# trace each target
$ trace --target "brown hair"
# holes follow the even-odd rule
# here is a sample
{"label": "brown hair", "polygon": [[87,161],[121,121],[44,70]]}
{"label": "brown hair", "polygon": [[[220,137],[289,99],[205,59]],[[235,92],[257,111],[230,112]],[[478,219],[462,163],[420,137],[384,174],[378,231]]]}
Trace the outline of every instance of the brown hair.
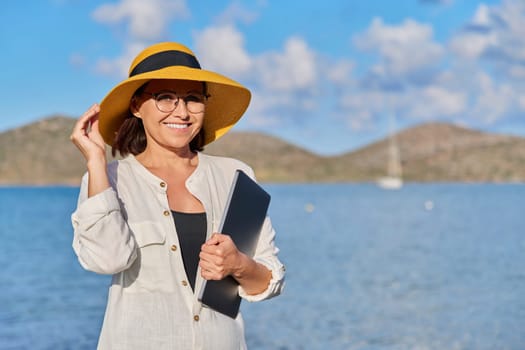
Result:
{"label": "brown hair", "polygon": [[[128,109],[128,115],[117,131],[112,147],[112,156],[115,157],[117,152],[123,157],[124,157],[130,154],[137,155],[143,152],[147,145],[147,140],[143,124],[142,119],[135,117]],[[203,128],[201,128],[198,133],[190,142],[190,150],[194,152],[204,150],[204,143],[205,137]],[[148,83],[144,83],[140,88],[136,90],[131,100],[132,101],[144,91],[145,87]],[[204,90],[206,93],[206,85],[204,82]]]}

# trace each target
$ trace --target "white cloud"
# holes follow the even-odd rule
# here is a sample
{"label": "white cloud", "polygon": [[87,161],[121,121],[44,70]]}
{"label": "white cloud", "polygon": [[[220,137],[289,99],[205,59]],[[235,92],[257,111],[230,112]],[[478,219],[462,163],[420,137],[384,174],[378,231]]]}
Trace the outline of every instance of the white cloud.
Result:
{"label": "white cloud", "polygon": [[427,86],[427,87],[412,92],[412,97],[407,106],[407,117],[418,119],[427,119],[425,120],[457,116],[466,111],[467,105],[467,97],[465,93],[456,91],[451,91],[441,86]]}
{"label": "white cloud", "polygon": [[[469,77],[463,86],[470,96],[471,103],[466,114],[469,120],[474,121],[487,125],[494,125],[502,120],[507,120],[521,114],[524,108],[523,99],[525,92],[524,80],[525,76],[525,28],[523,24],[525,20],[525,2],[517,1],[503,0],[501,4],[492,6],[480,5],[471,19],[462,29],[459,34],[450,40],[450,50],[454,55],[450,57],[459,59],[457,67],[469,67],[468,73]],[[460,70],[456,70],[456,75],[465,74]],[[461,63],[463,59],[467,64]]]}
{"label": "white cloud", "polygon": [[513,65],[508,69],[509,75],[514,79],[512,80],[517,80],[524,81],[525,79],[525,66],[523,65]]}
{"label": "white cloud", "polygon": [[485,4],[480,4],[477,9],[472,19],[472,24],[474,25],[483,27],[490,26],[491,22],[491,13],[490,15],[491,9]]}
{"label": "white cloud", "polygon": [[278,93],[289,91],[306,90],[313,88],[317,85],[318,72],[315,53],[302,38],[292,37],[286,41],[283,52],[272,52],[263,54],[256,59],[257,76],[264,89],[274,90]]}
{"label": "white cloud", "polygon": [[96,62],[95,71],[101,74],[123,77],[128,75],[128,70],[131,63],[137,54],[149,44],[153,42],[158,41],[167,34],[167,28],[170,21],[177,18],[182,19],[189,16],[189,11],[187,8],[185,0],[151,0],[147,1],[137,0],[123,0],[113,4],[104,4],[95,9],[91,16],[98,22],[117,28],[124,22],[126,28],[123,32],[124,52],[120,56],[113,58],[101,58]]}
{"label": "white cloud", "polygon": [[460,57],[472,60],[478,59],[486,50],[492,46],[496,46],[499,40],[496,32],[490,28],[491,26],[491,10],[486,4],[480,4],[468,27],[461,33],[452,39],[449,45],[451,50]]}
{"label": "white cloud", "polygon": [[244,36],[232,25],[222,25],[224,26],[210,27],[205,29],[194,36],[195,40],[195,52],[203,68],[216,71],[222,74],[234,77],[241,77],[249,73],[252,66],[252,59],[246,51],[244,47]]}
{"label": "white cloud", "polygon": [[[294,36],[288,38],[278,47],[259,53],[251,53],[246,46],[244,33],[236,26],[235,22],[251,23],[258,16],[234,2],[207,27],[195,32],[193,48],[203,68],[216,71],[246,84],[252,91],[253,97],[246,121],[249,125],[268,129],[304,122],[311,116],[322,116],[326,124],[339,125],[343,119],[349,129],[359,131],[371,129],[389,113],[396,113],[401,123],[423,120],[463,120],[473,126],[493,124],[525,109],[525,25],[525,2],[502,1],[501,5],[493,6],[481,5],[464,28],[449,38],[448,43],[437,43],[432,26],[409,19],[394,25],[388,25],[380,18],[375,18],[364,32],[355,36],[353,42],[358,50],[375,56],[359,67],[348,58],[330,57],[316,51],[305,38]],[[156,26],[144,29],[150,10],[138,10],[142,6],[149,7],[151,2],[124,0],[112,7],[100,7],[94,15],[100,22],[112,25],[129,24],[124,54],[120,58],[99,60],[97,69],[104,74],[116,73],[125,75],[132,59],[148,41],[159,38],[173,19],[182,17],[162,15]],[[169,3],[182,5],[179,15],[188,14],[183,1]]]}
{"label": "white cloud", "polygon": [[475,104],[472,110],[473,117],[476,118],[486,124],[491,124],[502,118],[507,113],[508,113],[515,103],[519,101],[519,96],[516,96],[511,85],[507,84],[496,85],[491,77],[485,73],[481,73],[476,78],[477,83],[480,88],[480,92],[477,94]]}
{"label": "white cloud", "polygon": [[[292,120],[297,112],[315,108],[316,100],[311,96],[318,83],[318,57],[303,39],[295,37],[288,38],[280,50],[251,55],[246,50],[244,46],[244,35],[232,24],[207,27],[194,35],[195,45],[195,50],[203,68],[215,71],[248,84],[253,94],[250,109],[250,124],[254,126],[267,126]],[[348,64],[342,64],[336,69],[341,73],[347,74],[352,67]],[[280,118],[272,118],[277,114],[281,114]]]}
{"label": "white cloud", "polygon": [[290,102],[277,95],[255,89],[252,92],[252,99],[246,120],[251,125],[257,127],[272,127],[283,124],[283,115],[271,110],[273,106],[287,106]]}
{"label": "white cloud", "polygon": [[525,111],[525,93],[523,94],[518,96],[517,101],[519,107],[521,111]]}
{"label": "white cloud", "polygon": [[247,23],[248,24],[253,23],[257,19],[258,15],[256,12],[246,9],[239,1],[233,1],[217,18],[217,22],[224,25],[225,24],[231,25],[237,22]]}
{"label": "white cloud", "polygon": [[480,5],[469,23],[465,26],[460,34],[451,40],[451,47],[454,52],[461,57],[473,60],[478,59],[484,59],[490,62],[497,63],[501,65],[514,64],[521,64],[525,58],[525,28],[523,24],[525,20],[525,2],[519,1],[503,0],[502,5],[490,7],[484,4]]}
{"label": "white cloud", "polygon": [[389,110],[398,112],[402,120],[464,120],[475,126],[494,125],[500,121],[515,117],[525,109],[525,34],[525,2],[504,0],[501,4],[494,6],[480,5],[469,22],[443,45],[433,42],[433,27],[408,19],[398,25],[385,25],[381,18],[374,19],[366,31],[354,37],[353,42],[358,49],[375,55],[355,86],[342,97],[341,105],[346,114],[349,125],[362,127],[384,116]]}
{"label": "white cloud", "polygon": [[351,61],[347,60],[342,60],[340,61],[327,63],[325,71],[326,73],[326,77],[328,80],[336,85],[348,85],[351,80],[352,82],[352,74],[355,67],[355,63]]}
{"label": "white cloud", "polygon": [[457,37],[453,38],[450,44],[450,48],[452,52],[461,57],[466,59],[475,60],[479,58],[489,47],[495,45],[497,42],[497,37],[494,35],[487,35],[474,32],[469,33],[465,33]]}
{"label": "white cloud", "polygon": [[419,23],[411,19],[406,19],[402,25],[396,26],[388,26],[384,24],[381,18],[375,18],[366,32],[355,37],[354,40],[356,47],[364,51],[377,52],[380,56],[379,66],[374,67],[375,72],[384,75],[392,75],[397,76],[420,70],[438,62],[442,57],[444,52],[442,46],[432,41],[433,31],[431,26]]}
{"label": "white cloud", "polygon": [[100,74],[104,75],[113,76],[124,77],[128,76],[128,71],[131,63],[138,53],[146,46],[142,43],[131,43],[126,45],[124,53],[118,57],[110,59],[106,58],[102,58],[98,60],[95,67],[95,71]]}
{"label": "white cloud", "polygon": [[390,96],[388,96],[382,92],[378,91],[347,90],[343,92],[339,100],[339,102],[341,109],[341,117],[346,120],[348,126],[353,130],[364,130],[370,127],[374,122],[378,115],[382,115],[387,111],[391,113],[393,109],[386,107],[388,105],[392,107],[389,100]]}
{"label": "white cloud", "polygon": [[115,4],[105,4],[98,7],[92,14],[93,18],[98,22],[112,25],[116,25],[122,22],[128,22],[129,36],[134,40],[156,40],[160,37],[165,34],[167,25],[170,20],[174,18],[184,18],[188,16],[189,12],[186,6],[185,0],[150,0],[146,1],[138,0],[122,0]]}

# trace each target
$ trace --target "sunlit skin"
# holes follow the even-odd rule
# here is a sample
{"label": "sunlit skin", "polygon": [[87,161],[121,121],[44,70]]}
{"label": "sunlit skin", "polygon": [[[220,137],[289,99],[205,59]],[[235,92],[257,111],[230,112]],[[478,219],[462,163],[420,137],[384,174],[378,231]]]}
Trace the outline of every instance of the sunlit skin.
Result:
{"label": "sunlit skin", "polygon": [[[189,143],[198,133],[202,127],[205,113],[191,113],[186,107],[185,101],[180,101],[175,109],[170,113],[161,112],[157,107],[152,96],[148,94],[141,94],[131,105],[131,110],[134,115],[142,120],[146,134],[147,146],[143,153],[135,157],[141,163],[151,172],[168,184],[167,189],[168,201],[171,209],[176,211],[193,213],[205,211],[202,205],[186,188],[185,181],[193,172],[198,164],[198,156],[190,150]],[[168,90],[177,92],[182,94],[193,91],[202,92],[203,86],[201,82],[174,80],[154,80],[145,85],[144,92],[155,93]],[[181,129],[172,126],[185,126]]]}
{"label": "sunlit skin", "polygon": [[[198,134],[204,122],[205,112],[195,113],[190,112],[182,100],[171,113],[160,112],[151,95],[143,94],[132,102],[130,109],[135,117],[142,119],[146,133],[147,143],[146,149],[140,154],[136,155],[136,159],[152,173],[167,183],[167,195],[170,208],[175,211],[195,213],[204,212],[203,204],[187,190],[186,181],[198,165],[198,155],[190,150],[190,141]],[[230,275],[236,279],[248,294],[258,294],[266,289],[271,279],[271,272],[266,268],[238,250],[230,236],[215,232],[201,247],[199,267],[203,278],[209,280],[218,280]],[[94,196],[110,187],[106,168],[107,162],[104,149],[104,142],[99,132],[98,125],[99,105],[94,103],[77,121],[70,138],[85,157],[89,175],[88,196]],[[152,80],[145,87],[144,91],[155,93],[165,90],[170,90],[182,94],[194,91],[203,92],[202,82],[175,80]]]}
{"label": "sunlit skin", "polygon": [[[152,96],[147,94],[141,94],[131,106],[132,112],[136,117],[142,119],[146,133],[147,141],[147,147],[144,153],[148,154],[160,152],[163,154],[170,152],[176,153],[182,157],[189,157],[190,149],[189,143],[196,136],[203,125],[205,110],[199,113],[193,113],[188,110],[184,101],[180,101],[175,109],[171,113],[167,113],[159,111]],[[145,85],[144,92],[155,93],[163,91],[173,91],[182,94],[186,94],[190,92],[203,92],[203,86],[202,82],[178,80],[154,80]],[[143,158],[148,156],[142,153]]]}

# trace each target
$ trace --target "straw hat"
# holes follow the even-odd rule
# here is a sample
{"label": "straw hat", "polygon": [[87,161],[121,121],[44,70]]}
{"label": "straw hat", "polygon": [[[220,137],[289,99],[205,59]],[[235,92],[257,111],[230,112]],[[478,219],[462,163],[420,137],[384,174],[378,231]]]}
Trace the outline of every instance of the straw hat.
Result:
{"label": "straw hat", "polygon": [[116,133],[125,119],[129,116],[130,101],[135,91],[145,83],[153,79],[176,79],[207,82],[207,92],[210,96],[207,102],[203,127],[204,131],[204,144],[208,144],[225,134],[241,117],[249,105],[251,95],[249,90],[237,82],[217,73],[201,69],[200,65],[192,51],[183,45],[173,42],[164,42],[150,46],[139,53],[130,66],[128,78],[120,83],[109,92],[100,104],[99,123],[99,130],[104,140],[108,145],[112,145]]}

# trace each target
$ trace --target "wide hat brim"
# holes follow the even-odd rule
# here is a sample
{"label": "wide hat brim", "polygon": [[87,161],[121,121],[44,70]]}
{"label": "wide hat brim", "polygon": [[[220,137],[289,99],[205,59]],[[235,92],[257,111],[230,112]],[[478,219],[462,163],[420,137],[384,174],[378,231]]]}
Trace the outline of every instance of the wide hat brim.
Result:
{"label": "wide hat brim", "polygon": [[206,103],[206,108],[203,125],[204,133],[204,145],[208,144],[221,137],[232,128],[245,112],[250,102],[251,94],[249,90],[237,82],[217,73],[205,70],[183,66],[171,66],[133,76],[116,85],[105,97],[100,104],[99,123],[99,130],[106,144],[112,146],[117,132],[125,119],[130,116],[130,100],[137,89],[147,82],[154,79],[170,79],[207,82],[207,92],[210,96]]}

